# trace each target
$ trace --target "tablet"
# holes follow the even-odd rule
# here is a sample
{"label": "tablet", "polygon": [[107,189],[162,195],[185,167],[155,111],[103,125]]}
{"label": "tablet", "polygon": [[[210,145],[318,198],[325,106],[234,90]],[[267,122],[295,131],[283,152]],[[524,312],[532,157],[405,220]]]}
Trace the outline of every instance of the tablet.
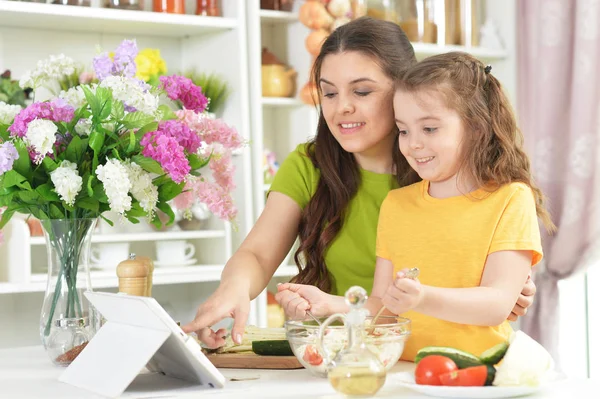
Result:
{"label": "tablet", "polygon": [[87,291],[85,295],[94,307],[99,311],[109,324],[120,326],[125,330],[127,326],[132,327],[143,335],[143,331],[152,332],[167,331],[168,335],[166,339],[148,362],[148,368],[152,371],[160,372],[168,376],[181,379],[215,388],[222,388],[225,383],[225,378],[219,371],[205,356],[196,340],[186,334],[182,330],[153,297],[133,296],[120,293],[108,293]]}

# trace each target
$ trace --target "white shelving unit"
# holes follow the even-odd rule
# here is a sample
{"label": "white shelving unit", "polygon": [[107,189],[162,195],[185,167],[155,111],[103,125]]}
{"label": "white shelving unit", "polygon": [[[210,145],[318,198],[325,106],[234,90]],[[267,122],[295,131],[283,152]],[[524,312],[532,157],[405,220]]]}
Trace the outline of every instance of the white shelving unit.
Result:
{"label": "white shelving unit", "polygon": [[[275,152],[280,163],[298,145],[315,134],[318,115],[314,108],[304,104],[298,99],[297,94],[309,78],[311,58],[304,46],[309,30],[299,22],[297,12],[302,2],[298,2],[292,12],[261,10],[259,0],[221,0],[223,18],[194,16],[195,0],[187,0],[188,15],[176,15],[139,11],[67,6],[0,0],[0,72],[9,68],[15,77],[34,67],[37,61],[51,55],[63,53],[85,63],[88,68],[99,47],[110,52],[124,39],[136,38],[139,48],[159,48],[171,74],[194,68],[204,72],[219,72],[234,89],[220,117],[236,128],[251,144],[235,157],[237,187],[234,197],[240,211],[238,218],[239,229],[236,233],[228,224],[213,219],[206,230],[100,234],[94,235],[93,244],[99,244],[126,241],[152,256],[153,242],[168,240],[186,240],[195,244],[198,264],[190,266],[156,268],[154,282],[159,300],[177,304],[176,309],[184,321],[194,315],[196,306],[215,289],[225,263],[247,234],[264,207],[265,193],[269,187],[263,180],[263,151],[265,147]],[[30,237],[21,223],[21,245],[11,249],[12,262],[11,279],[6,278],[7,246],[0,246],[0,317],[19,323],[19,329],[36,329],[39,315],[40,293],[45,290],[45,275],[34,271],[45,258],[44,240],[40,237]],[[515,0],[499,3],[486,0],[488,14],[495,15],[507,47],[507,51],[489,51],[482,49],[414,43],[414,48],[419,58],[452,50],[468,51],[483,59],[493,61],[494,72],[505,85],[513,98],[515,90]],[[296,95],[291,98],[261,97],[261,50],[265,46],[284,62],[298,72]],[[23,338],[10,327],[0,330],[0,346],[12,346],[14,342],[29,345],[39,343],[33,333]],[[91,271],[94,289],[115,289],[118,279],[111,271]],[[249,322],[266,326],[266,299],[264,294],[253,302]],[[275,277],[286,278],[295,275],[297,271],[290,253],[276,273]],[[151,2],[146,2],[145,9],[151,8]]]}

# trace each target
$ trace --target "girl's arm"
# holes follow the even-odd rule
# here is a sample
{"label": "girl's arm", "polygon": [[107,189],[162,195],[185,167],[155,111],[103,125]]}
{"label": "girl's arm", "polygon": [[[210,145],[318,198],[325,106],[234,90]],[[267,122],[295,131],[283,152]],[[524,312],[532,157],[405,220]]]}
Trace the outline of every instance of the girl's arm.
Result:
{"label": "girl's arm", "polygon": [[[421,300],[414,310],[433,317],[456,323],[485,326],[497,326],[506,320],[519,296],[531,269],[532,251],[499,251],[488,255],[480,286],[472,288],[443,288],[428,286],[421,286]],[[401,279],[404,284],[411,284],[410,279]]]}
{"label": "girl's arm", "polygon": [[[376,263],[373,288],[370,296],[367,301],[366,308],[370,312],[371,316],[375,316],[383,305],[382,303],[382,299],[389,287],[393,282],[393,272],[394,268],[392,262],[386,258],[376,257]],[[381,315],[395,315],[387,309]]]}

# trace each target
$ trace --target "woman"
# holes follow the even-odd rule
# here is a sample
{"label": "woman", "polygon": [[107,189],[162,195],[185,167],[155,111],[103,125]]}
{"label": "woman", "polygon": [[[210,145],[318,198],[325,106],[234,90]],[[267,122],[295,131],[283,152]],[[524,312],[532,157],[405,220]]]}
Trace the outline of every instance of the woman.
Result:
{"label": "woman", "polygon": [[[186,332],[194,331],[208,347],[224,346],[225,329],[214,332],[207,327],[227,317],[233,317],[232,339],[237,343],[241,341],[251,301],[264,289],[296,239],[300,237],[300,246],[296,254],[296,262],[304,266],[292,282],[311,285],[335,295],[343,294],[351,285],[360,285],[368,290],[372,288],[375,263],[375,240],[380,205],[390,190],[415,182],[415,176],[397,147],[398,131],[395,125],[393,108],[394,82],[416,60],[412,46],[403,31],[394,23],[363,17],[340,27],[326,39],[314,64],[313,77],[321,98],[321,108],[316,138],[308,144],[299,146],[282,165],[272,185],[264,210],[248,236],[226,265],[219,287],[199,308],[195,320],[183,327]],[[529,281],[511,315],[513,319],[524,314],[532,302],[535,286]],[[288,315],[300,317],[306,314],[305,300],[299,293],[285,291],[296,298],[286,298]]]}

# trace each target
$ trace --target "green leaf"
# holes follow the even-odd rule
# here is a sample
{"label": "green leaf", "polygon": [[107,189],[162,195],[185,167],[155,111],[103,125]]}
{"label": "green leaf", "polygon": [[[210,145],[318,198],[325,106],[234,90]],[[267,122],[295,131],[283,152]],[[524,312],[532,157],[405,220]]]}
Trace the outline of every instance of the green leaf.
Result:
{"label": "green leaf", "polygon": [[49,215],[51,219],[64,219],[65,215],[63,211],[56,205],[52,203],[49,207]]}
{"label": "green leaf", "polygon": [[13,170],[14,170],[21,174],[25,176],[30,176],[32,171],[31,168],[31,163],[28,150],[25,144],[22,140],[16,140],[14,143],[18,153],[18,159],[14,162],[13,166]]}
{"label": "green leaf", "polygon": [[181,183],[177,183],[170,181],[158,187],[158,195],[159,201],[164,202],[170,201],[182,192],[185,185],[184,181]]}
{"label": "green leaf", "polygon": [[66,159],[79,165],[85,153],[88,143],[87,139],[83,140],[78,136],[74,136],[71,141],[66,150]]}
{"label": "green leaf", "polygon": [[112,227],[113,225],[114,227],[114,223],[112,221],[101,214],[100,217]]}
{"label": "green leaf", "polygon": [[94,195],[94,191],[92,187],[92,184],[95,177],[92,175],[88,175],[87,178],[87,180],[84,179],[85,182],[86,180],[87,193],[89,197],[93,197]]}
{"label": "green leaf", "polygon": [[108,203],[108,198],[105,192],[102,184],[98,184],[94,186],[93,191],[93,196],[91,196],[99,201],[99,202],[104,203]]}
{"label": "green leaf", "polygon": [[46,183],[37,187],[35,190],[39,195],[42,199],[48,202],[53,202],[53,201],[57,202],[61,201],[58,195],[54,190],[54,188],[50,183]]}
{"label": "green leaf", "polygon": [[136,217],[143,217],[147,215],[147,212],[140,206],[139,202],[135,201],[137,202],[132,203],[131,210],[127,211],[126,216],[129,217],[129,216]]}
{"label": "green leaf", "polygon": [[152,122],[144,126],[135,132],[135,137],[139,140],[141,140],[146,133],[156,131],[158,128],[158,123],[156,122]]}
{"label": "green leaf", "polygon": [[197,156],[199,155],[193,154],[189,154],[187,157],[189,163],[191,168],[191,170],[195,170],[200,169],[204,167],[209,164],[210,158],[211,157],[204,158]]}
{"label": "green leaf", "polygon": [[15,186],[16,186],[20,187],[23,183],[27,181],[27,179],[15,170],[9,170],[3,175],[3,179],[2,181],[5,188],[9,188]]}
{"label": "green leaf", "polygon": [[161,120],[171,120],[176,119],[178,118],[176,114],[174,112],[168,105],[164,104],[158,107],[158,111],[162,114]]}
{"label": "green leaf", "polygon": [[2,229],[10,220],[14,214],[15,211],[13,210],[8,209],[3,212],[2,217],[0,220],[0,229]]}
{"label": "green leaf", "polygon": [[0,195],[0,207],[4,207],[9,206],[13,201],[14,195],[13,193],[9,193],[11,194]]}
{"label": "green leaf", "polygon": [[169,205],[165,202],[160,202],[157,204],[157,208],[164,212],[168,217],[169,215],[169,221],[165,225],[169,225],[173,223],[175,219],[175,215],[173,211]]}
{"label": "green leaf", "polygon": [[49,174],[58,168],[59,165],[53,160],[51,158],[47,157],[45,157],[42,162],[42,164],[48,173]]}
{"label": "green leaf", "polygon": [[10,133],[8,130],[9,125],[8,125],[1,123],[0,124],[0,141],[4,142],[9,140],[10,134]]}
{"label": "green leaf", "polygon": [[145,157],[142,155],[135,155],[130,159],[144,169],[146,172],[162,175],[166,173],[158,162],[150,158]]}
{"label": "green leaf", "polygon": [[90,134],[88,146],[91,148],[95,153],[99,153],[101,150],[105,140],[105,133],[101,131],[97,130],[95,130]]}
{"label": "green leaf", "polygon": [[78,200],[74,203],[75,208],[79,208],[91,210],[93,212],[97,213],[99,210],[99,201],[93,198],[87,197],[85,197]]}
{"label": "green leaf", "polygon": [[139,219],[135,218],[137,217],[130,216],[129,212],[128,214],[127,212],[126,217],[132,224],[136,224],[140,223]]}
{"label": "green leaf", "polygon": [[31,190],[33,191],[19,191],[17,194],[21,201],[26,204],[35,205],[41,205],[45,203],[47,201],[45,201],[41,198],[40,194],[35,191]]}
{"label": "green leaf", "polygon": [[125,128],[130,129],[135,129],[140,128],[154,121],[155,117],[139,111],[138,111],[127,114],[123,119],[122,122]]}
{"label": "green leaf", "polygon": [[100,110],[98,114],[99,121],[103,121],[111,114],[112,108],[112,93],[109,89],[102,87],[97,87],[96,91],[96,95],[100,104]]}
{"label": "green leaf", "polygon": [[122,102],[120,101],[114,101],[112,105],[111,115],[112,115],[115,120],[120,121],[124,116],[124,106]]}
{"label": "green leaf", "polygon": [[137,141],[136,142],[136,137],[133,131],[130,131],[129,138],[129,144],[126,150],[126,153],[129,154],[133,152],[135,148]]}
{"label": "green leaf", "polygon": [[[99,114],[100,110],[100,103],[98,99],[94,93],[92,93],[88,86],[84,85],[81,85],[83,91],[87,101],[90,106],[91,110],[91,111],[94,116]],[[102,88],[98,87],[97,91]]]}

